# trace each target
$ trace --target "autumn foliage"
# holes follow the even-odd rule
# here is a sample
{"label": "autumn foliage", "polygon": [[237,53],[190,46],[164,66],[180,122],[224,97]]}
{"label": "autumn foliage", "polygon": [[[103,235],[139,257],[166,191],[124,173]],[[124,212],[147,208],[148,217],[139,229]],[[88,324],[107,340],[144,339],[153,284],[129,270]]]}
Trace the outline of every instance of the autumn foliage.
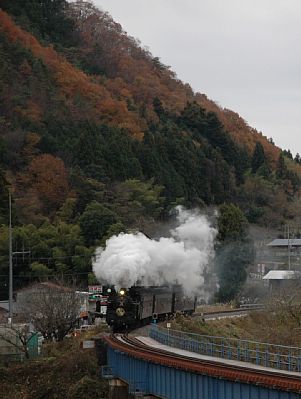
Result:
{"label": "autumn foliage", "polygon": [[[180,81],[172,70],[155,57],[106,13],[87,1],[43,0],[0,0],[0,154],[0,272],[5,275],[7,268],[7,200],[9,186],[13,194],[14,250],[31,249],[31,258],[16,262],[14,274],[23,277],[17,283],[22,286],[27,276],[37,278],[55,273],[74,273],[87,280],[91,267],[90,258],[96,246],[104,245],[107,238],[120,232],[142,230],[151,236],[156,230],[158,222],[169,218],[172,207],[179,204],[189,207],[215,206],[231,202],[238,206],[250,222],[276,228],[296,215],[296,209],[300,209],[301,165],[300,155],[294,160],[289,152],[282,151],[263,135],[252,128],[237,113],[220,107],[204,94],[194,93],[190,86]],[[7,297],[8,282],[0,281],[0,299]]]}
{"label": "autumn foliage", "polygon": [[[109,14],[94,7],[92,3],[79,0],[71,5],[71,13],[81,33],[82,44],[82,53],[91,55],[89,60],[99,66],[109,77],[104,84],[112,92],[122,98],[132,99],[139,104],[146,104],[149,118],[154,117],[152,110],[152,102],[155,97],[159,97],[165,107],[172,111],[179,112],[183,109],[187,102],[195,100],[205,109],[216,113],[227,131],[239,145],[247,148],[251,155],[258,140],[262,144],[269,160],[275,165],[279,155],[280,149],[271,144],[264,136],[251,127],[236,113],[230,110],[221,108],[214,102],[208,99],[206,95],[198,93],[194,94],[190,86],[178,80],[174,72],[160,62],[159,58],[155,58],[146,50],[141,48],[135,39],[129,36],[122,30],[121,26],[112,19]],[[94,49],[98,48],[98,54]]]}
{"label": "autumn foliage", "polygon": [[[257,141],[261,142],[270,161],[275,165],[280,150],[269,142],[264,136],[251,127],[235,112],[221,108],[203,94],[194,94],[190,86],[179,81],[174,73],[146,50],[141,48],[135,39],[127,35],[117,23],[106,13],[96,8],[91,3],[80,0],[71,4],[70,13],[80,33],[80,56],[107,76],[104,80],[94,79],[75,67],[51,47],[42,46],[34,36],[23,30],[15,24],[8,14],[0,10],[0,30],[13,42],[17,42],[32,52],[34,56],[42,60],[52,73],[57,85],[61,88],[61,95],[75,119],[90,119],[111,124],[128,130],[135,137],[141,139],[146,128],[146,121],[157,120],[152,107],[153,98],[159,97],[166,108],[179,113],[188,101],[195,100],[208,111],[212,111],[216,113],[227,131],[239,145],[246,147],[251,155]],[[40,120],[42,112],[40,105],[33,101],[28,101],[26,110],[18,110],[32,120]],[[26,77],[32,73],[29,64],[23,63],[20,68]],[[137,115],[143,106],[145,115]],[[128,103],[138,104],[129,110]]]}
{"label": "autumn foliage", "polygon": [[[125,101],[114,99],[109,92],[103,85],[94,83],[86,74],[72,66],[65,58],[61,56],[51,47],[45,47],[40,44],[34,36],[18,27],[4,11],[0,10],[0,32],[3,32],[11,42],[17,42],[31,51],[34,56],[42,60],[52,73],[56,82],[60,87],[63,98],[73,112],[74,118],[78,115],[82,115],[82,107],[84,108],[86,119],[92,119],[109,123],[113,123],[120,127],[128,129],[134,137],[141,138],[142,134],[143,124],[138,118],[135,113],[128,111]],[[38,109],[31,104],[29,111],[36,119],[39,112]],[[81,99],[79,107],[74,101],[78,96]],[[31,73],[27,68],[26,73]],[[78,112],[80,108],[81,112]]]}
{"label": "autumn foliage", "polygon": [[39,205],[38,210],[44,214],[47,215],[51,214],[62,206],[70,192],[67,172],[65,168],[64,162],[60,159],[49,154],[37,155],[32,159],[26,171],[19,175],[19,189],[24,192],[23,202],[32,207]]}

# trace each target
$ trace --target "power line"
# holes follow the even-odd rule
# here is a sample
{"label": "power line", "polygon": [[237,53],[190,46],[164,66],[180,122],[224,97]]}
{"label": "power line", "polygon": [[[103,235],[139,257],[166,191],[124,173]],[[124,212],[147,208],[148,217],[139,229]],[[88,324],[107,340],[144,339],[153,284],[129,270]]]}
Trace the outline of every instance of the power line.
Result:
{"label": "power line", "polygon": [[[100,255],[69,255],[65,256],[61,256],[57,257],[53,256],[49,257],[29,257],[30,260],[50,260],[63,259],[82,258],[88,258],[92,259],[92,258],[96,259],[100,257]],[[19,259],[24,259],[24,257],[16,256],[14,256],[14,259],[18,260]]]}
{"label": "power line", "polygon": [[[86,275],[90,274],[92,271],[93,270],[85,272],[66,273],[61,273],[59,272],[55,274],[48,274],[44,276],[39,276],[31,274],[25,275],[21,275],[17,276],[15,275],[14,279],[27,278],[38,278],[43,277],[47,278],[50,277],[67,276]],[[0,277],[9,277],[9,274],[1,274]]]}

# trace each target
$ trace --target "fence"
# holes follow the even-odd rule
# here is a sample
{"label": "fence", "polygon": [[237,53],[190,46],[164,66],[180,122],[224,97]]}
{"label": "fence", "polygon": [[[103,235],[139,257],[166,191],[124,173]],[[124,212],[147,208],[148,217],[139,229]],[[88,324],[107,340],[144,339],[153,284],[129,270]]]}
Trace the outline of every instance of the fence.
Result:
{"label": "fence", "polygon": [[161,343],[169,346],[186,350],[200,354],[215,357],[252,363],[260,366],[269,367],[282,370],[301,372],[301,348],[284,346],[252,341],[221,337],[202,335],[164,328],[153,325],[149,332],[150,337]]}

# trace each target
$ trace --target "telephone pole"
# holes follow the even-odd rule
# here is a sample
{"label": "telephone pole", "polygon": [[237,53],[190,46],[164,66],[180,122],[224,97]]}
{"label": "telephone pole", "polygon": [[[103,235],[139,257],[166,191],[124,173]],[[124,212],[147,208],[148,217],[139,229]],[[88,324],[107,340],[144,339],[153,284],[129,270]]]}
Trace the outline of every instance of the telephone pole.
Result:
{"label": "telephone pole", "polygon": [[11,326],[12,325],[13,313],[13,256],[17,254],[23,254],[23,260],[24,258],[24,254],[29,254],[32,252],[28,251],[16,251],[13,252],[12,247],[12,202],[11,193],[9,189],[9,315],[8,322]]}
{"label": "telephone pole", "polygon": [[291,270],[291,252],[290,237],[290,225],[288,225],[288,270]]}
{"label": "telephone pole", "polygon": [[13,273],[12,256],[13,258],[12,249],[12,220],[11,199],[11,193],[9,189],[9,318],[8,320],[9,324],[12,324],[13,310]]}

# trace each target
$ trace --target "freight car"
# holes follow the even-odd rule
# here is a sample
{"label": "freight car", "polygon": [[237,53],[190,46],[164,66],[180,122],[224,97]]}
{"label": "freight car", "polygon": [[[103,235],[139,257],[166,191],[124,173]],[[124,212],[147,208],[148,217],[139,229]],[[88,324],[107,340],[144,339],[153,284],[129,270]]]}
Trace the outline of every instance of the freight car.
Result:
{"label": "freight car", "polygon": [[107,308],[106,319],[107,323],[113,328],[113,332],[130,330],[139,326],[147,324],[153,319],[162,320],[169,318],[176,313],[191,314],[194,312],[196,304],[196,298],[189,298],[184,295],[181,286],[177,285],[171,287],[165,286],[155,286],[149,287],[133,286],[128,289],[123,288],[118,291],[113,290],[109,295]]}

